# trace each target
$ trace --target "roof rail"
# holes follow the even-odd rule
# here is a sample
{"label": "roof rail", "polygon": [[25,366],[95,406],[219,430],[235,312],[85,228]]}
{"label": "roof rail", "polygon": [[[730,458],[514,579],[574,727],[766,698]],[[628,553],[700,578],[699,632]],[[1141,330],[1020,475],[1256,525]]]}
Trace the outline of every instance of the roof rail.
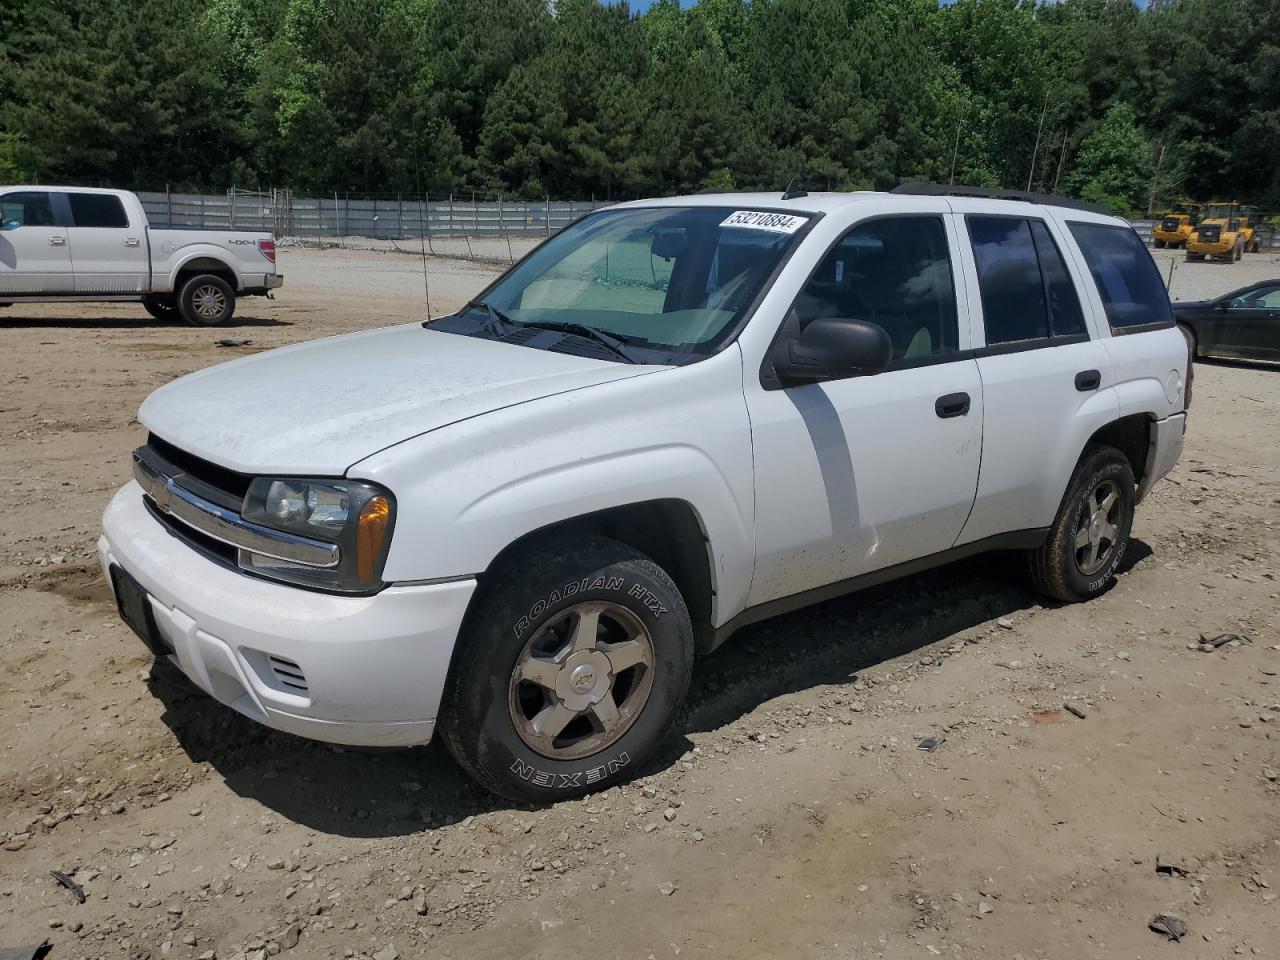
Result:
{"label": "roof rail", "polygon": [[896,194],[923,196],[954,196],[1017,201],[1075,209],[1110,216],[1115,215],[1112,211],[1098,204],[1062,196],[1009,189],[959,185],[946,185],[923,182],[907,182],[892,188],[889,192]]}

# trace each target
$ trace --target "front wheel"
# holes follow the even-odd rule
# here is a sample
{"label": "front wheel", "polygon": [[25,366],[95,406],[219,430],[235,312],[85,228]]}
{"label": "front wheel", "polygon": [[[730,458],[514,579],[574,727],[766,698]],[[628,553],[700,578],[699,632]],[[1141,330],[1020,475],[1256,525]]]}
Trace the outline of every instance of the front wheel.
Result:
{"label": "front wheel", "polygon": [[1128,459],[1114,447],[1098,446],[1088,451],[1078,466],[1044,544],[1026,555],[1027,571],[1032,588],[1051,598],[1066,602],[1089,600],[1103,593],[1108,586],[1128,546],[1136,502],[1135,480]]}
{"label": "front wheel", "polygon": [[677,587],[661,567],[630,546],[600,537],[530,551],[488,575],[460,637],[442,703],[440,726],[450,752],[467,773],[492,792],[519,802],[552,802],[608,787],[635,775],[669,731],[687,692],[693,662],[693,632],[686,605]]}
{"label": "front wheel", "polygon": [[215,275],[197,275],[182,283],[177,300],[179,312],[187,322],[199,326],[214,326],[224,323],[231,318],[235,307],[235,292],[225,280]]}

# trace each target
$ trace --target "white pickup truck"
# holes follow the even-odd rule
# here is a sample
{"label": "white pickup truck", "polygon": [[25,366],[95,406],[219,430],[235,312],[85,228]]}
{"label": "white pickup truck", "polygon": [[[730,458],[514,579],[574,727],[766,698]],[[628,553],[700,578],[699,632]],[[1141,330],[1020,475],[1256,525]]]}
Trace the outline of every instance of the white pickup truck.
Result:
{"label": "white pickup truck", "polygon": [[275,242],[269,233],[210,230],[171,230],[151,228],[137,195],[127,191],[70,187],[0,186],[0,306],[18,302],[140,300],[151,316],[164,320],[182,318],[192,324],[209,326],[224,323],[232,317],[237,296],[267,295],[284,282],[276,270]]}
{"label": "white pickup truck", "polygon": [[604,787],[638,771],[677,718],[696,656],[758,619],[993,548],[1016,552],[1034,589],[1061,602],[1088,600],[1106,591],[1128,546],[1136,506],[1180,457],[1192,366],[1155,264],[1130,225],[1085,204],[1031,195],[1017,201],[919,185],[891,193],[707,195],[633,202],[594,213],[546,241],[453,316],[297,345],[199,371],[155,391],[138,413],[151,436],[134,454],[134,479],[108,504],[98,551],[122,615],[158,657],[168,658],[218,701],[273,728],[336,743],[410,746],[439,732],[460,764],[489,789],[519,800],[552,800]]}

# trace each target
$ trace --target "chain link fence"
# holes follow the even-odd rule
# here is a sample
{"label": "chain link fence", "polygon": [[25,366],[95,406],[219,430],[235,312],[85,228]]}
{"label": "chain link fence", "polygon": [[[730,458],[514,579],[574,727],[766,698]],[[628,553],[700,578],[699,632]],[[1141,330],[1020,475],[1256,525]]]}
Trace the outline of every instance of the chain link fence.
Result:
{"label": "chain link fence", "polygon": [[[587,213],[608,205],[607,201],[520,200],[503,197],[451,196],[359,196],[345,195],[298,197],[288,190],[253,192],[231,188],[223,194],[138,193],[152,226],[164,228],[232,229],[270,232],[279,242],[394,249],[417,253],[423,245],[433,254],[436,239],[462,241],[442,245],[449,256],[511,257],[510,240],[548,237]],[[1272,214],[1255,215],[1263,250],[1280,250],[1280,231],[1262,222]],[[1158,220],[1133,220],[1134,229],[1150,245],[1153,227]]]}

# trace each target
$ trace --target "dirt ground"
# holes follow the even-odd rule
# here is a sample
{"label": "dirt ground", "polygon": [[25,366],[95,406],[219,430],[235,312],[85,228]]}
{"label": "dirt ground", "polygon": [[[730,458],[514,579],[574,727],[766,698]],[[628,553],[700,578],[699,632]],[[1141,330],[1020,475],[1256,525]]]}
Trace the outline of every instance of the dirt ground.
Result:
{"label": "dirt ground", "polygon": [[[291,950],[296,957],[597,958],[1214,958],[1280,955],[1280,483],[1280,368],[1240,363],[1198,365],[1186,456],[1139,510],[1132,551],[1113,590],[1088,606],[1047,606],[1012,582],[999,558],[977,559],[749,628],[699,665],[677,740],[637,781],[599,795],[542,809],[512,807],[471,786],[438,746],[389,754],[346,751],[266,731],[191,690],[169,669],[155,668],[116,614],[94,558],[101,510],[128,474],[128,453],[144,436],[133,415],[146,393],[176,376],[248,351],[422,316],[422,261],[389,253],[283,249],[280,298],[243,302],[237,326],[215,331],[154,323],[135,305],[16,306],[0,312],[0,731],[0,947],[51,940],[53,958],[259,958]],[[1173,294],[1186,300],[1280,274],[1280,258],[1254,255],[1235,265],[1177,263]],[[445,310],[481,289],[494,266],[433,259],[428,272],[434,309]],[[1155,914],[1176,913],[1190,930],[1180,946],[1147,929]],[[53,869],[72,874],[88,898],[82,905],[49,877]],[[1202,653],[1197,640],[1226,632],[1244,641]],[[1168,855],[1187,875],[1158,875],[1156,856]],[[945,736],[935,753],[917,749],[918,739]],[[216,347],[226,337],[251,340],[246,347]]]}

